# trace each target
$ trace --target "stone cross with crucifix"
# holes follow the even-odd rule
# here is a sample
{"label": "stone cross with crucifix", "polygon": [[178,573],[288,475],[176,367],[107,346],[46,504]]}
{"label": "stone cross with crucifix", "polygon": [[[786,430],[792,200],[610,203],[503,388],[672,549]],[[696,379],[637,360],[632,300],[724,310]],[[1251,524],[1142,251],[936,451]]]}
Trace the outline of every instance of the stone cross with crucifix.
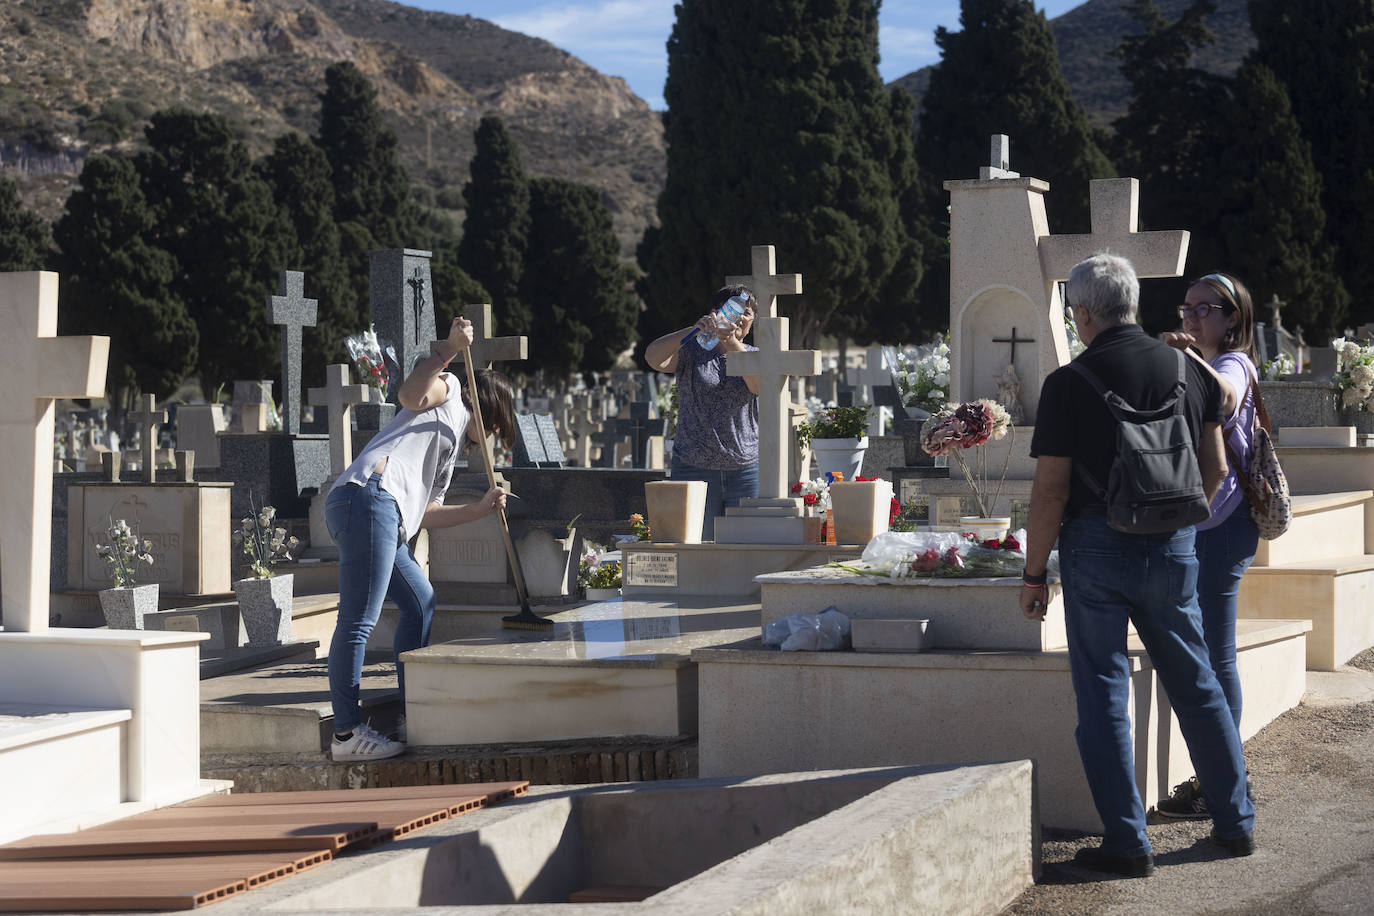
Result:
{"label": "stone cross with crucifix", "polygon": [[353,404],[366,403],[370,398],[367,384],[349,384],[349,367],[345,364],[332,364],[326,367],[326,385],[322,388],[311,388],[308,392],[309,403],[313,406],[326,406],[330,443],[331,478],[336,477],[352,462],[351,409]]}
{"label": "stone cross with crucifix", "polygon": [[300,434],[302,328],[316,326],[318,311],[318,301],[303,296],[303,272],[282,270],[280,277],[282,295],[267,297],[267,311],[269,324],[284,326],[281,344],[281,368],[282,374],[281,409],[282,431],[290,435]]}
{"label": "stone cross with crucifix", "polygon": [[142,411],[129,413],[128,419],[139,425],[142,445],[143,480],[150,484],[156,482],[158,427],[168,421],[166,410],[157,410],[155,395],[145,393],[142,397]]}
{"label": "stone cross with crucifix", "polygon": [[394,353],[395,365],[388,364],[388,400],[395,404],[401,384],[417,360],[430,354],[430,344],[436,339],[435,309],[430,273],[431,251],[416,249],[391,249],[369,251],[371,317],[384,353],[389,347]]}
{"label": "stone cross with crucifix", "polygon": [[[1006,140],[994,135],[990,165],[982,168],[978,179],[945,181],[944,186],[950,193],[950,313],[951,401],[997,397],[997,379],[1013,361],[1021,384],[1021,400],[1030,423],[1034,423],[1043,378],[1070,360],[1060,285],[1075,264],[1103,250],[1130,259],[1140,277],[1180,276],[1187,251],[1188,232],[1179,230],[1138,232],[1138,181],[1129,178],[1094,181],[1090,183],[1091,233],[1051,236],[1043,202],[1050,185],[1037,178],[1019,176],[1008,168]],[[1010,361],[1004,344],[1014,344]]]}
{"label": "stone cross with crucifix", "polygon": [[58,274],[50,272],[0,273],[0,320],[8,330],[11,345],[0,365],[0,386],[5,392],[0,405],[0,511],[6,521],[0,528],[0,619],[6,632],[42,632],[49,627],[50,562],[52,511],[51,449],[55,424],[54,401],[59,398],[90,398],[104,396],[110,338],[101,336],[57,336]]}

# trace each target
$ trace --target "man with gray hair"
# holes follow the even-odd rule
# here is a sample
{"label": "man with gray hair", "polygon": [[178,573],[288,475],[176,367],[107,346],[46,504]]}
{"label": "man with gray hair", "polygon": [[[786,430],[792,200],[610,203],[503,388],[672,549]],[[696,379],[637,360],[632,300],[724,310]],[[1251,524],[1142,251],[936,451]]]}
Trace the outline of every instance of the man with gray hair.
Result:
{"label": "man with gray hair", "polygon": [[[1026,571],[1019,604],[1026,617],[1043,621],[1046,602],[1046,563],[1058,537],[1069,655],[1078,713],[1076,738],[1091,793],[1104,825],[1102,846],[1080,850],[1074,862],[1095,870],[1135,877],[1151,875],[1154,865],[1143,805],[1136,786],[1129,709],[1131,666],[1127,651],[1127,621],[1133,622],[1177,716],[1213,816],[1212,840],[1235,856],[1253,852],[1253,807],[1247,796],[1241,741],[1224,695],[1209,662],[1196,595],[1197,564],[1192,525],[1160,534],[1127,533],[1109,526],[1103,490],[1092,482],[1108,480],[1116,456],[1118,421],[1091,382],[1071,365],[1050,373],[1043,385],[1031,451],[1037,462],[1028,523]],[[1065,296],[1087,348],[1077,359],[1110,390],[1138,411],[1160,408],[1176,394],[1180,370],[1177,350],[1148,336],[1137,323],[1139,284],[1131,263],[1111,254],[1096,254],[1072,268]],[[1226,471],[1220,425],[1224,418],[1221,391],[1214,378],[1187,359],[1182,409],[1209,501]]]}

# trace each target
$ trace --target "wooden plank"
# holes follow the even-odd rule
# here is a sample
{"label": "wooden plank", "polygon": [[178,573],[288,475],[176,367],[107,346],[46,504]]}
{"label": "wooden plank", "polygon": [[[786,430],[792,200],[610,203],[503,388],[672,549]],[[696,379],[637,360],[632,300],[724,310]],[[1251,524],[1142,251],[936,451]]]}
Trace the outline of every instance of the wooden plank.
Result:
{"label": "wooden plank", "polygon": [[376,821],[277,826],[273,824],[253,825],[218,824],[181,826],[169,822],[162,829],[124,828],[120,821],[76,833],[34,836],[0,847],[0,860],[29,859],[78,858],[94,856],[132,856],[229,852],[302,851],[325,849],[336,852],[349,845],[370,839],[379,830]]}
{"label": "wooden plank", "polygon": [[295,853],[261,854],[257,853],[181,856],[126,857],[0,862],[0,911],[183,910],[205,905],[322,864],[333,857],[327,849]]}
{"label": "wooden plank", "polygon": [[369,789],[318,790],[314,791],[245,793],[207,796],[178,804],[174,809],[213,807],[233,807],[282,804],[345,803],[369,799],[398,799],[482,796],[490,803],[527,794],[529,781],[512,781],[410,786]]}

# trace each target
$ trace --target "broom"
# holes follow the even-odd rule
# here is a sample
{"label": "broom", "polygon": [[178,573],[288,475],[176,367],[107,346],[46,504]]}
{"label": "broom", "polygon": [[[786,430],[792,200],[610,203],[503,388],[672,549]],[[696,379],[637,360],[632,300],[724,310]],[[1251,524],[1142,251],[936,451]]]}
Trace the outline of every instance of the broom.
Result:
{"label": "broom", "polygon": [[[508,524],[504,509],[498,508],[496,512],[507,556],[511,566],[521,610],[518,614],[502,617],[502,628],[545,631],[553,629],[553,622],[536,614],[531,610],[521,564],[510,536]],[[475,371],[469,349],[463,353],[473,418],[482,434],[482,441],[476,445],[481,455],[490,488],[497,486],[491,458],[486,446],[486,429],[482,419],[481,410],[476,385]]]}

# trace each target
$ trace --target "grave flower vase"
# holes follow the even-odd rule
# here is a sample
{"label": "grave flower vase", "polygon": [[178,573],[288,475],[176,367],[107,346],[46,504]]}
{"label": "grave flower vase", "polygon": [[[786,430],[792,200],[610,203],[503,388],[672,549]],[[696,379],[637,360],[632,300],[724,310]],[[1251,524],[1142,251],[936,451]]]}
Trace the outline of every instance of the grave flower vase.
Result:
{"label": "grave flower vase", "polygon": [[157,583],[128,587],[118,587],[101,590],[99,596],[102,610],[108,627],[113,630],[144,630],[144,616],[158,610],[159,587]]}
{"label": "grave flower vase", "polygon": [[648,521],[652,542],[660,543],[700,544],[704,521],[707,485],[704,481],[667,481],[646,482],[645,489]]}
{"label": "grave flower vase", "polygon": [[837,544],[867,544],[872,538],[888,529],[893,489],[889,480],[837,482],[830,484],[829,491]]}
{"label": "grave flower vase", "polygon": [[1367,435],[1374,434],[1374,411],[1359,409],[1355,407],[1343,406],[1339,412],[1340,425],[1350,426],[1354,427],[1357,435]]}
{"label": "grave flower vase", "polygon": [[860,474],[864,453],[868,446],[868,436],[856,439],[812,439],[810,445],[814,460],[814,475],[823,478],[827,473],[836,472],[842,473],[844,480],[851,481]]}
{"label": "grave flower vase", "polygon": [[280,645],[291,641],[291,618],[294,581],[292,573],[265,578],[247,578],[236,581],[234,589],[249,645],[257,646]]}
{"label": "grave flower vase", "polygon": [[960,526],[963,530],[975,532],[980,541],[991,539],[1004,540],[1010,528],[1011,517],[991,517],[965,516],[960,518]]}

